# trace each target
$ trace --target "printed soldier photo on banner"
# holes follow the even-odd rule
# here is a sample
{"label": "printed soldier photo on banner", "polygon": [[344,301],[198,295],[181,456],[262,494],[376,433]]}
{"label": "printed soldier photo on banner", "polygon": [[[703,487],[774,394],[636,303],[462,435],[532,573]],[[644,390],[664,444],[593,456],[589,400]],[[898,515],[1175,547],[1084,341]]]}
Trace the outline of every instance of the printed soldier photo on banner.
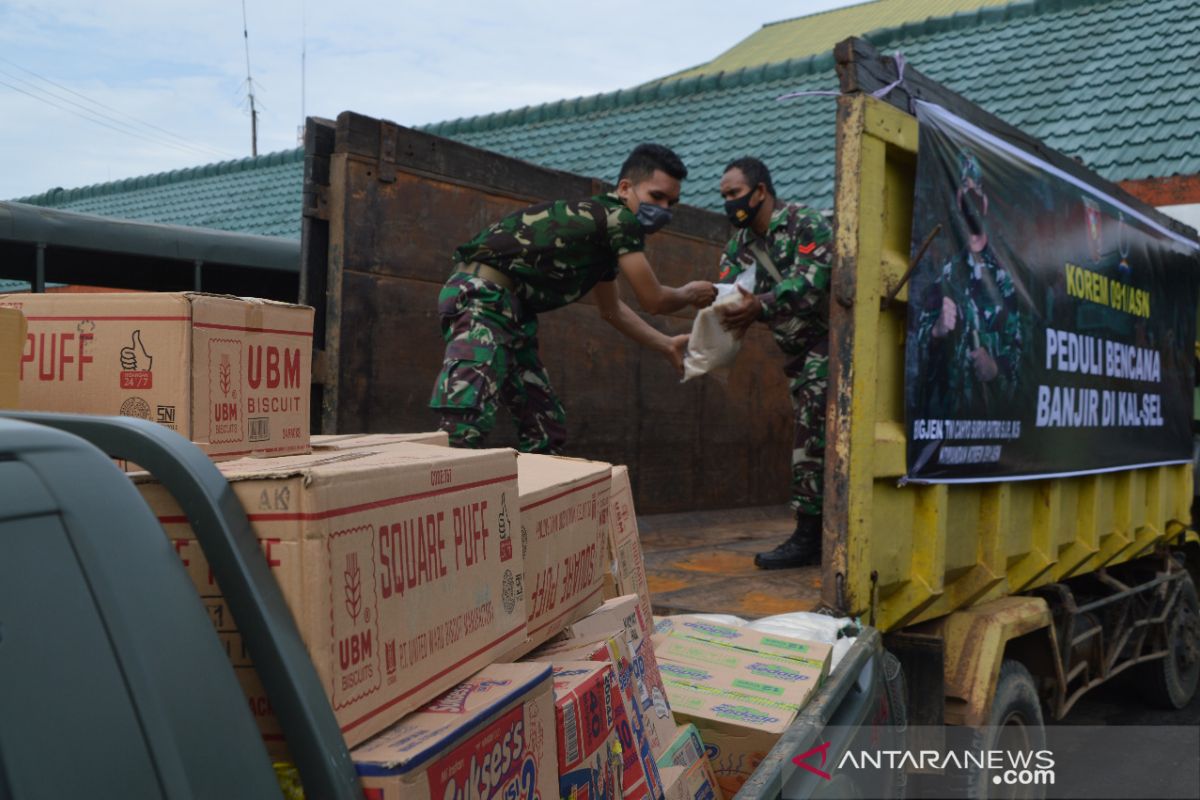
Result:
{"label": "printed soldier photo on banner", "polygon": [[[932,416],[949,419],[996,418],[1009,410],[1023,387],[1021,363],[1028,350],[1030,305],[1022,280],[1014,274],[1013,266],[997,254],[996,225],[989,225],[992,204],[977,155],[967,148],[958,152],[958,178],[949,215],[951,241],[964,243],[942,262],[914,298],[919,313],[913,345],[915,358],[909,362],[909,369],[918,369],[924,379],[916,389],[923,394],[919,405]],[[930,229],[943,220],[924,220]]]}
{"label": "printed soldier photo on banner", "polygon": [[1115,187],[1107,191],[932,104],[918,102],[917,115],[921,125],[912,231],[913,250],[941,227],[915,265],[910,285],[905,356],[906,481],[951,482],[1063,476],[1190,461],[1195,315],[1189,302],[1197,294],[1196,243],[1131,204]]}

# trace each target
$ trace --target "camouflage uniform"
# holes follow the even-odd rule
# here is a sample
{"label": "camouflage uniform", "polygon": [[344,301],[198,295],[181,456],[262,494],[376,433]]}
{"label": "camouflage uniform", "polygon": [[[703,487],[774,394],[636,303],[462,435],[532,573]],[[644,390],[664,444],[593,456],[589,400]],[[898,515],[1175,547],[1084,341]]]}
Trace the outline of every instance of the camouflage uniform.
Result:
{"label": "camouflage uniform", "polygon": [[[614,193],[573,201],[553,201],[535,205],[496,221],[454,252],[457,268],[439,295],[439,313],[446,346],[443,366],[435,384],[430,406],[442,413],[440,428],[449,432],[453,446],[481,447],[494,424],[498,401],[510,410],[518,427],[519,449],[526,452],[560,453],[565,440],[565,414],[538,355],[537,314],[576,302],[599,282],[616,280],[619,256],[644,250],[643,231],[635,216]],[[514,283],[513,290],[463,271],[471,263],[483,263],[500,271]]]}
{"label": "camouflage uniform", "polygon": [[[794,411],[795,429],[792,462],[791,506],[805,515],[822,514],[825,432],[825,410],[828,370],[828,293],[832,255],[832,230],[820,213],[798,203],[778,204],[771,217],[765,239],[760,241],[783,280],[777,283],[765,267],[757,267],[754,290],[763,306],[760,319],[768,324],[780,349],[790,358],[785,366]],[[752,247],[757,237],[750,227],[738,231],[728,244],[721,261],[720,282],[727,283],[757,264]]]}
{"label": "camouflage uniform", "polygon": [[[1018,389],[1027,320],[1020,310],[1017,293],[1012,277],[998,262],[989,244],[978,254],[968,250],[945,262],[938,278],[929,286],[922,301],[916,329],[917,359],[925,363],[921,386],[924,397],[919,406],[930,417],[970,418],[995,416],[1012,400]],[[970,353],[982,346],[996,362],[998,374],[986,384],[978,380]],[[933,329],[940,317],[943,297],[949,297],[957,306],[957,324],[945,337],[933,338]]]}

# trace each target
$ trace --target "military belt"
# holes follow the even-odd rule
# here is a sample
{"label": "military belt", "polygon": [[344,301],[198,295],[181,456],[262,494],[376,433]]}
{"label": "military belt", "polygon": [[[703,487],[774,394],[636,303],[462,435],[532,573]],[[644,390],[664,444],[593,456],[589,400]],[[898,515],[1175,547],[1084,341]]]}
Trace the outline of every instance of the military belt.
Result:
{"label": "military belt", "polygon": [[472,262],[467,264],[459,263],[456,268],[458,272],[474,275],[496,284],[510,291],[515,290],[515,283],[512,278],[501,271],[489,265],[478,262]]}

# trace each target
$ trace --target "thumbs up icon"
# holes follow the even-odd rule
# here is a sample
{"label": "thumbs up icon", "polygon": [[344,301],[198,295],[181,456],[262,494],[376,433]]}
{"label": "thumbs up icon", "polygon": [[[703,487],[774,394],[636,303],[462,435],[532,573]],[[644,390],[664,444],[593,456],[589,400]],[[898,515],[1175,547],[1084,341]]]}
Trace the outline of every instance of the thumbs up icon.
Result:
{"label": "thumbs up icon", "polygon": [[141,340],[140,328],[132,333],[132,346],[123,347],[120,352],[120,358],[122,369],[128,371],[148,371],[152,369],[153,357],[147,353]]}

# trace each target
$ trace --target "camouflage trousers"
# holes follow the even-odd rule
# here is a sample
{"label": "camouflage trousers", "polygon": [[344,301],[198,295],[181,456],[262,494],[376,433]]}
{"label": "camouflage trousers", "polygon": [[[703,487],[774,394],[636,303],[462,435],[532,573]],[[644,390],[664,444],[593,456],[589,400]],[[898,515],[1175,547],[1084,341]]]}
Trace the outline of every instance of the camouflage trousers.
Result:
{"label": "camouflage trousers", "polygon": [[823,495],[826,406],[828,379],[828,340],[822,340],[807,353],[793,358],[785,366],[793,406],[795,427],[792,461],[791,507],[803,515],[821,515]]}
{"label": "camouflage trousers", "polygon": [[537,317],[523,314],[519,300],[512,292],[488,280],[465,273],[456,273],[448,280],[439,295],[438,308],[446,347],[443,365],[433,390],[430,407],[441,412],[440,429],[448,432],[452,447],[482,448],[495,423],[498,406],[502,403],[510,412],[518,428],[518,449],[524,452],[560,453],[566,440],[565,411],[554,392],[538,354]]}

